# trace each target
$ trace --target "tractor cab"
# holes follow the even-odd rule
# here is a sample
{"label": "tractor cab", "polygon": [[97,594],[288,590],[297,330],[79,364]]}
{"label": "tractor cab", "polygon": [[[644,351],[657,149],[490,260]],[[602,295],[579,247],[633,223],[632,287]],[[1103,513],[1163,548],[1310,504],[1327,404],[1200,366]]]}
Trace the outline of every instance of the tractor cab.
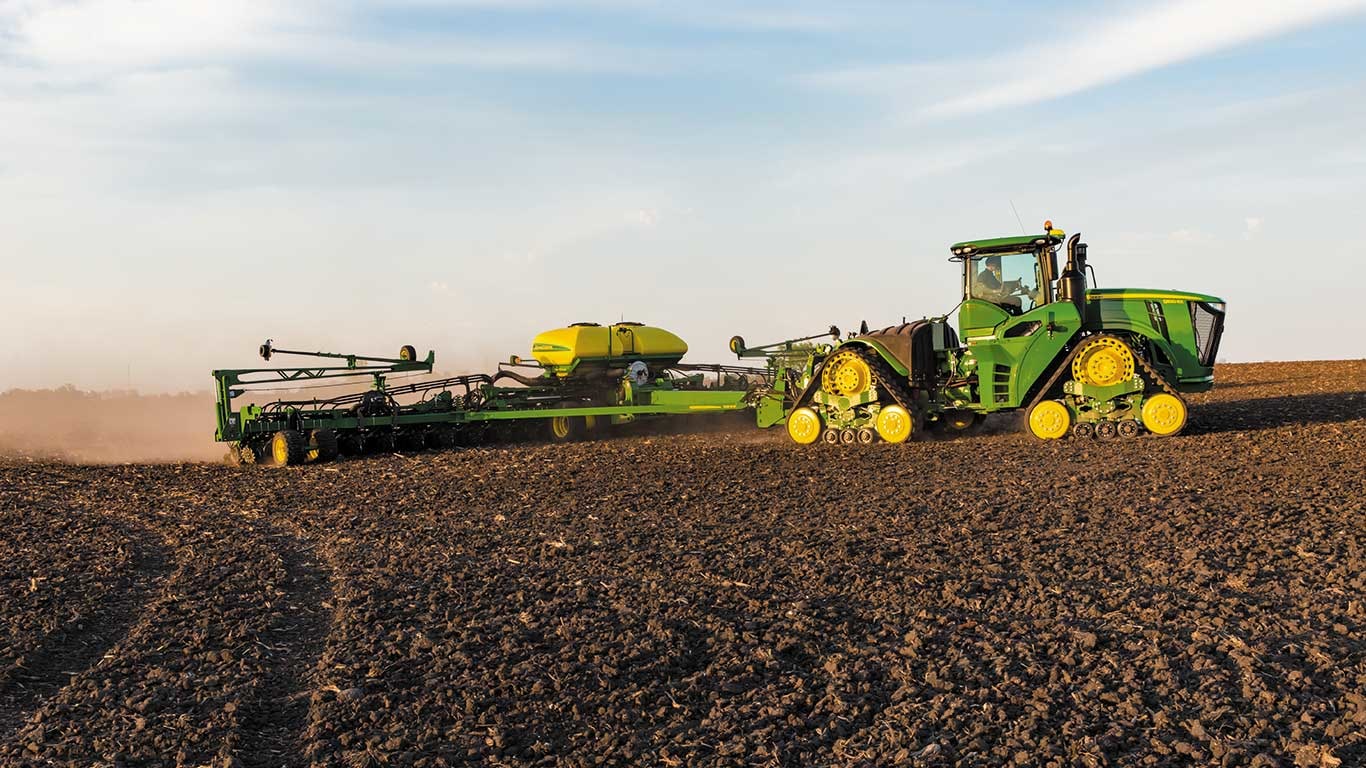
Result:
{"label": "tractor cab", "polygon": [[997,327],[1013,318],[1018,318],[1054,301],[1054,282],[1058,277],[1057,247],[1062,243],[1065,234],[1048,223],[1043,234],[960,242],[952,246],[950,260],[963,262],[963,300],[959,314],[960,335],[965,339],[977,336],[993,335]]}
{"label": "tractor cab", "polygon": [[1019,403],[1025,395],[1028,383],[1037,380],[1042,368],[1052,361],[1081,326],[1081,307],[1072,299],[1069,280],[1059,273],[1058,250],[1066,235],[1047,222],[1041,234],[960,242],[951,246],[952,260],[963,264],[963,299],[958,311],[959,336],[964,346],[960,373],[974,375],[980,385],[973,398],[980,409],[991,410]]}

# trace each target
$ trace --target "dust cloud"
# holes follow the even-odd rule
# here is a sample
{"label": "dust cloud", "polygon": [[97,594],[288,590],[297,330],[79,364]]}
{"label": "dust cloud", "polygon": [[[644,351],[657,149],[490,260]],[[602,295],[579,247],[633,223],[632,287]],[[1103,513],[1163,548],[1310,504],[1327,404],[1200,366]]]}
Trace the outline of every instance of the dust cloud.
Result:
{"label": "dust cloud", "polygon": [[0,456],[25,456],[82,463],[218,461],[226,451],[214,441],[214,398],[211,392],[157,395],[146,395],[128,391],[86,392],[69,386],[45,390],[10,390],[0,394]]}

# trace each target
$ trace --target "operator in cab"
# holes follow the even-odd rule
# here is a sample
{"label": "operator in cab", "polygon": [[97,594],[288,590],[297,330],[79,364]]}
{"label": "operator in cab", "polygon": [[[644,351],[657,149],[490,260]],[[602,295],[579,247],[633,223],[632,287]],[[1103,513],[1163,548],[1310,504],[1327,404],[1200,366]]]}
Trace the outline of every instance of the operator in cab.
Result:
{"label": "operator in cab", "polygon": [[997,305],[1016,315],[1022,313],[1022,303],[1019,296],[1014,295],[1020,288],[1019,280],[1007,282],[1002,279],[1001,257],[993,255],[983,259],[983,268],[974,281],[972,293],[973,297],[985,300]]}

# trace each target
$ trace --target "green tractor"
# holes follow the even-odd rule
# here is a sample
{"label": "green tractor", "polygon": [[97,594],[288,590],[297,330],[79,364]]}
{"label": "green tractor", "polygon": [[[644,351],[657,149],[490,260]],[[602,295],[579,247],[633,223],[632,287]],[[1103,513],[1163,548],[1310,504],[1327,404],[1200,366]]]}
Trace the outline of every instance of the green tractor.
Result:
{"label": "green tractor", "polygon": [[1041,439],[1179,434],[1188,421],[1184,394],[1209,390],[1226,311],[1222,298],[1183,291],[1087,288],[1087,247],[1076,233],[1066,241],[1066,263],[1059,271],[1059,252],[1066,234],[1047,221],[1042,234],[960,242],[952,246],[950,259],[963,267],[963,292],[956,332],[942,316],[869,331],[866,325],[819,359],[791,402],[787,422],[788,433],[797,443],[903,442],[925,428],[965,431],[994,412],[1023,411],[1029,431]]}

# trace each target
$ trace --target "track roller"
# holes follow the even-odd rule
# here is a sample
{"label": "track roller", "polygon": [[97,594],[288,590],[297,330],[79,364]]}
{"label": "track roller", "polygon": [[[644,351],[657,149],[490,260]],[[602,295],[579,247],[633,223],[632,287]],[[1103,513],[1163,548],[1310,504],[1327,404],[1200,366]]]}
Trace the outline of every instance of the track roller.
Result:
{"label": "track roller", "polygon": [[840,441],[840,432],[835,429],[831,428],[825,430],[822,434],[822,438],[825,443],[831,445],[837,445]]}
{"label": "track roller", "polygon": [[276,432],[271,439],[270,452],[275,464],[282,466],[295,465],[303,463],[306,457],[306,450],[303,436],[296,430],[287,429]]}
{"label": "track roller", "polygon": [[1072,427],[1072,436],[1077,439],[1090,439],[1094,437],[1095,433],[1094,425],[1088,422],[1079,422]]}
{"label": "track roller", "polygon": [[1097,438],[1104,439],[1109,439],[1113,438],[1117,435],[1118,430],[1115,422],[1109,421],[1100,421],[1095,426],[1095,434]]}
{"label": "track roller", "polygon": [[1119,435],[1126,438],[1130,438],[1139,437],[1141,430],[1139,423],[1131,419],[1127,419],[1119,422],[1117,427]]}
{"label": "track roller", "polygon": [[875,439],[875,434],[872,428],[864,427],[857,430],[858,443],[865,445],[872,444]]}
{"label": "track roller", "polygon": [[841,445],[853,445],[858,439],[857,431],[853,429],[847,428],[840,431],[839,437]]}

